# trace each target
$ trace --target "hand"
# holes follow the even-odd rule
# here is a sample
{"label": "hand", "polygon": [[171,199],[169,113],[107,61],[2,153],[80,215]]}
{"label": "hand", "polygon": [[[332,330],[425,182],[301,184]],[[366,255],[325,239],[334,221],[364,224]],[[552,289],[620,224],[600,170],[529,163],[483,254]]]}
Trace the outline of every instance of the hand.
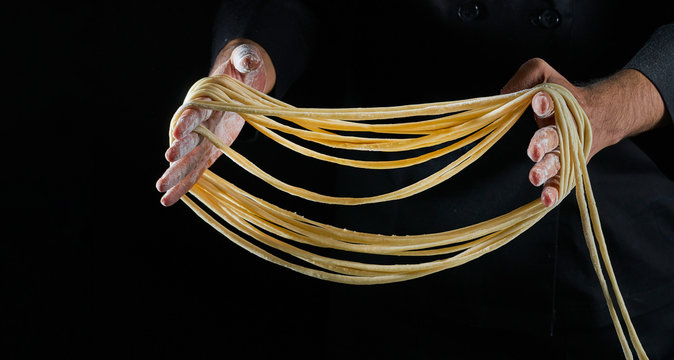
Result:
{"label": "hand", "polygon": [[[208,141],[203,141],[202,137],[192,132],[197,126],[202,125],[210,130],[227,144],[231,145],[240,132],[245,122],[238,114],[227,112],[217,112],[209,110],[194,108],[188,108],[182,114],[178,120],[173,134],[176,139],[166,152],[165,157],[171,164],[156,184],[158,191],[167,193],[161,198],[161,203],[165,206],[170,206],[176,202],[189,191],[206,169],[211,166],[222,153]],[[267,93],[273,88],[275,81],[275,71],[272,63],[266,51],[259,45],[252,41],[244,39],[231,40],[220,52],[209,75],[226,74],[260,91]]]}
{"label": "hand", "polygon": [[[508,93],[532,87],[545,82],[554,83],[565,87],[573,94],[589,118],[593,135],[590,153],[587,162],[599,151],[626,138],[665,124],[666,113],[663,100],[654,85],[640,72],[630,69],[622,70],[610,77],[584,87],[577,87],[572,84],[542,59],[535,58],[525,62],[500,92]],[[558,145],[559,139],[554,126],[555,122],[553,114],[554,108],[552,100],[546,92],[538,92],[532,99],[532,109],[537,123],[540,129],[534,133],[527,150],[528,157],[536,163],[529,172],[529,180],[535,186],[543,186],[541,199],[545,206],[553,206],[559,200],[559,179],[558,172],[560,168]]]}

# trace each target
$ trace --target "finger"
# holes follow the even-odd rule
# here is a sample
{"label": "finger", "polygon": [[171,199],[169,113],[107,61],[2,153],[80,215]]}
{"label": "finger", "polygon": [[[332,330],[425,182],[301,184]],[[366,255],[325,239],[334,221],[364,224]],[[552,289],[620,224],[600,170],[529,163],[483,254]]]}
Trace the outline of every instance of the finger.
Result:
{"label": "finger", "polygon": [[196,182],[201,174],[205,171],[205,168],[198,168],[194,169],[181,180],[178,184],[174,186],[161,198],[160,202],[165,206],[170,206],[174,204],[184,195],[189,191]]}
{"label": "finger", "polygon": [[558,147],[559,143],[559,138],[557,132],[556,126],[552,125],[537,130],[534,134],[527,149],[527,154],[532,161],[538,162],[549,152]]}
{"label": "finger", "polygon": [[190,133],[184,137],[173,142],[165,154],[166,159],[170,162],[174,162],[180,159],[187,154],[193,150],[199,143],[201,139],[199,135],[195,133]]}
{"label": "finger", "polygon": [[543,190],[541,194],[541,200],[543,204],[547,207],[549,207],[557,203],[559,199],[559,185],[560,177],[561,176],[557,175],[546,181]]}
{"label": "finger", "polygon": [[267,93],[274,87],[276,79],[276,73],[271,59],[263,47],[253,41],[246,39],[234,39],[221,49],[217,56],[212,69],[209,75],[225,74],[243,82],[248,85],[260,91]]}
{"label": "finger", "polygon": [[231,57],[231,61],[237,71],[243,74],[249,73],[255,71],[259,69],[262,63],[262,59],[259,53],[255,47],[251,45],[247,44],[241,44],[235,48],[232,52]]}
{"label": "finger", "polygon": [[[211,115],[213,111],[205,109],[199,109],[189,108],[184,110],[177,122],[176,126],[174,130],[173,135],[176,139],[181,139],[185,137],[204,121],[208,119]],[[199,100],[203,100],[205,98],[199,98]]]}
{"label": "finger", "polygon": [[558,151],[552,151],[545,155],[545,157],[531,168],[529,175],[529,179],[531,183],[535,186],[539,186],[554,176],[558,173],[561,166],[560,164],[559,155]]}
{"label": "finger", "polygon": [[229,62],[231,66],[225,69],[225,73],[254,88],[260,91],[267,91],[267,75],[263,65],[264,61],[260,53],[261,51],[257,46],[244,43],[236,47],[233,51]]}
{"label": "finger", "polygon": [[544,91],[540,91],[535,94],[532,99],[532,110],[534,111],[535,115],[541,118],[548,118],[553,114],[554,110],[553,100],[548,93]]}
{"label": "finger", "polygon": [[201,155],[198,162],[196,164],[176,185],[171,187],[161,199],[160,202],[165,206],[171,206],[190,190],[209,166],[218,158],[218,152],[214,151],[215,152],[209,152],[209,154]]}
{"label": "finger", "polygon": [[198,146],[192,151],[177,161],[172,163],[156,183],[157,191],[164,192],[173,187],[185,178],[193,169],[197,167],[204,152],[204,147],[203,144]]}
{"label": "finger", "polygon": [[547,92],[542,91],[537,93],[533,96],[531,105],[535,116],[535,119],[539,127],[543,127],[548,126],[554,124],[554,104],[552,99]]}

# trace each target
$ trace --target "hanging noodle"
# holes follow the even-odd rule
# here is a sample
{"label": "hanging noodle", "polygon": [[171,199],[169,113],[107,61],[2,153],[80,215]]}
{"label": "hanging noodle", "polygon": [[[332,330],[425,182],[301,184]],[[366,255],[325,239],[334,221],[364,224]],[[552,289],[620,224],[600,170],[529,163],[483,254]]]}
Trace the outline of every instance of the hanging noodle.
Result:
{"label": "hanging noodle", "polygon": [[[390,192],[364,197],[338,197],[321,194],[288,184],[268,174],[228,146],[207,129],[199,125],[194,131],[207,139],[229,158],[247,171],[282,191],[308,200],[329,204],[354,205],[397,200],[417,194],[441,183],[476,161],[510,129],[529,105],[535,92],[545,91],[552,97],[558,134],[560,139],[560,201],[574,188],[581,216],[582,227],[591,259],[626,359],[632,359],[632,354],[602,270],[602,261],[628,334],[639,359],[647,359],[624,303],[610,261],[586,165],[592,139],[588,118],[571,93],[562,86],[547,83],[511,94],[457,101],[391,107],[338,109],[296,108],[249,87],[227,76],[215,76],[198,80],[189,91],[184,104],[174,115],[169,131],[170,143],[175,140],[172,135],[178,119],[186,107],[238,113],[258,131],[291,150],[318,159],[346,166],[369,169],[391,169],[412,166],[441,156],[470,144],[474,144],[470,150],[440,170],[414,183]],[[194,197],[239,233],[223,225],[186,195],[181,199],[205,221],[232,241],[257,256],[306,275],[325,280],[350,284],[378,284],[410,280],[460,265],[500,248],[536,223],[551,210],[536,200],[498,217],[462,228],[431,234],[398,236],[373,234],[343,229],[308,219],[258,198],[207,170],[190,191]],[[420,155],[399,160],[375,161],[344,158],[313,150],[292,141],[280,133],[332,148],[355,150],[395,152],[446,145]],[[390,256],[434,256],[433,260],[419,263],[387,264],[368,263],[334,258],[314,253],[292,243],[356,253]],[[286,260],[245,239],[240,232],[262,244],[299,260],[307,266]],[[368,120],[399,119],[419,116],[437,116],[431,119],[398,123],[372,123]],[[286,121],[273,120],[270,115]]]}

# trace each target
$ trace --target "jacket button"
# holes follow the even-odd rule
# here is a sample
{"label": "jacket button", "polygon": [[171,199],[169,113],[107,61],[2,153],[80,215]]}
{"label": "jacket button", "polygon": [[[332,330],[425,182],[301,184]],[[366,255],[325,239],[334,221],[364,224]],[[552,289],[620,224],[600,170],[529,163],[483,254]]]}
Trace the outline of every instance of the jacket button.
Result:
{"label": "jacket button", "polygon": [[559,26],[561,19],[561,15],[556,10],[552,9],[548,9],[541,11],[536,20],[537,24],[538,24],[544,28],[550,29]]}
{"label": "jacket button", "polygon": [[461,20],[468,22],[478,19],[480,15],[481,11],[484,11],[483,6],[479,2],[475,1],[471,1],[463,4],[458,8],[458,15]]}

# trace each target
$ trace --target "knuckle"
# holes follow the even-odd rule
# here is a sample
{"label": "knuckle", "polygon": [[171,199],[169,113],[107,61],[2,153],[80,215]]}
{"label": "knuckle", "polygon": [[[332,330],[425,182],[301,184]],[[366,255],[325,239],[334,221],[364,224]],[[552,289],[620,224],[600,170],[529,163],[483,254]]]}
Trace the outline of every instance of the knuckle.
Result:
{"label": "knuckle", "polygon": [[551,140],[556,136],[556,128],[550,127],[551,126],[547,126],[541,129],[541,135],[546,138],[546,139]]}
{"label": "knuckle", "polygon": [[547,66],[549,66],[547,62],[541,58],[537,57],[534,57],[523,64],[533,69],[541,69]]}
{"label": "knuckle", "polygon": [[202,114],[201,109],[193,107],[188,107],[183,113],[181,117],[181,120],[191,123],[197,121],[202,117]]}
{"label": "knuckle", "polygon": [[546,166],[553,168],[558,169],[560,164],[559,159],[559,155],[553,151],[546,154],[545,158]]}
{"label": "knuckle", "polygon": [[559,189],[558,188],[560,184],[560,177],[557,175],[556,175],[552,177],[545,182],[545,188],[550,187],[555,189]]}
{"label": "knuckle", "polygon": [[196,109],[192,107],[187,107],[182,113],[180,117],[180,119],[185,119],[190,117],[194,115],[191,115],[198,109]]}

